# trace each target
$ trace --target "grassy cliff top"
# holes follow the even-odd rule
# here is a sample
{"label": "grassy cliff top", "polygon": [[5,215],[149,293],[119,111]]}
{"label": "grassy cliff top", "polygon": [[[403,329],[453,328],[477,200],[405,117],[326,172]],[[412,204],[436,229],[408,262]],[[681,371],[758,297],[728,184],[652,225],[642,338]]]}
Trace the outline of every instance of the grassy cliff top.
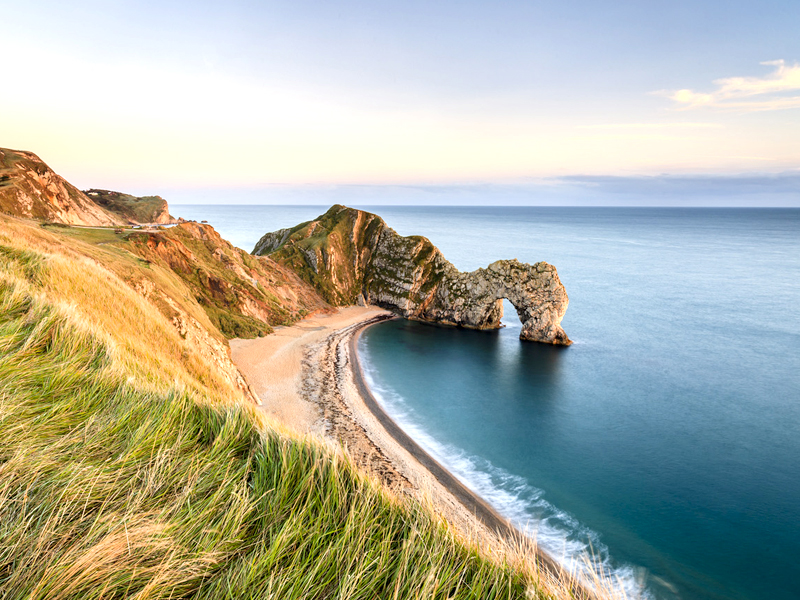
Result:
{"label": "grassy cliff top", "polygon": [[119,192],[99,189],[90,189],[83,192],[91,200],[105,209],[132,223],[170,223],[175,221],[169,214],[167,201],[159,196],[151,196],[137,197]]}
{"label": "grassy cliff top", "polygon": [[189,270],[203,268],[204,246],[215,243],[209,230],[180,229],[161,238],[118,240],[112,231],[48,227],[0,216],[0,543],[0,586],[4,598],[49,599],[156,598],[551,598],[529,562],[505,563],[490,559],[475,546],[458,539],[446,524],[423,505],[393,496],[359,471],[337,448],[281,430],[254,409],[226,366],[223,339],[174,263],[144,257],[135,251],[143,246],[160,258],[159,249],[180,243],[200,261],[185,264]]}
{"label": "grassy cliff top", "polygon": [[0,148],[0,213],[16,216],[64,223],[107,226],[121,223],[120,218],[91,201],[86,195],[55,173],[36,155],[30,152]]}

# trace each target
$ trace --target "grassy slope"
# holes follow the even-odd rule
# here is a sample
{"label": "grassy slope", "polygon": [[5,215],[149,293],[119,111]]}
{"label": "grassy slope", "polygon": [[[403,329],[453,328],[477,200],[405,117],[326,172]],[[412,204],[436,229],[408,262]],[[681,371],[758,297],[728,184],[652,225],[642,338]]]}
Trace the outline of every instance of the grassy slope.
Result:
{"label": "grassy slope", "polygon": [[113,191],[96,189],[83,191],[91,200],[105,209],[118,215],[128,222],[137,223],[167,223],[171,221],[168,210],[167,202],[159,196],[136,197],[131,195]]}
{"label": "grassy slope", "polygon": [[177,274],[190,289],[213,323],[227,337],[249,338],[270,333],[274,325],[288,325],[315,311],[329,308],[315,291],[292,272],[267,258],[253,257],[222,239],[211,226],[192,223],[186,223],[159,233],[131,234],[125,237],[133,252],[149,261],[163,264]]}
{"label": "grassy slope", "polygon": [[[225,337],[250,338],[270,333],[274,325],[288,325],[313,312],[329,308],[310,286],[306,285],[292,272],[268,258],[254,257],[234,247],[218,235],[211,226],[192,223],[188,223],[160,231],[117,234],[111,229],[91,229],[72,227],[51,226],[47,229],[61,239],[85,242],[93,247],[88,251],[132,284],[153,285],[158,290],[167,290],[169,295],[195,317],[200,307],[205,314],[206,328],[216,329]],[[126,266],[131,262],[139,268],[132,271]],[[169,314],[169,308],[161,302],[162,311]]]}
{"label": "grassy slope", "polygon": [[93,202],[83,193],[53,172],[41,159],[33,153],[0,148],[0,213],[66,223],[97,225],[114,225],[120,222],[119,217],[107,211]]}
{"label": "grassy slope", "polygon": [[[250,408],[217,363],[188,343],[153,301],[133,290],[125,274],[160,270],[119,248],[93,245],[11,220],[0,227],[0,598],[518,598],[535,596],[530,569],[496,564],[455,538],[446,525],[423,506],[395,499],[355,469],[339,451],[276,429]],[[180,291],[183,282],[164,269],[154,280]]]}

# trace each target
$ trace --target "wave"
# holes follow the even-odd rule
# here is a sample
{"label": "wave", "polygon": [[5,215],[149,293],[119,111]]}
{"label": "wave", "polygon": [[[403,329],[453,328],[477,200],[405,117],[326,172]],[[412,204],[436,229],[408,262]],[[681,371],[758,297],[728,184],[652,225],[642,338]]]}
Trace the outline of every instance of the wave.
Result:
{"label": "wave", "polygon": [[467,487],[489,503],[493,508],[526,535],[535,540],[537,545],[569,572],[591,581],[597,573],[606,581],[618,585],[621,596],[631,600],[653,600],[653,595],[646,585],[647,575],[645,568],[614,562],[598,533],[582,524],[573,516],[549,503],[544,497],[544,491],[533,486],[523,478],[496,466],[484,458],[470,454],[460,448],[438,441],[423,428],[413,410],[397,392],[380,384],[375,377],[376,370],[370,360],[368,345],[362,335],[358,349],[364,378],[377,401],[386,412],[409,436]]}

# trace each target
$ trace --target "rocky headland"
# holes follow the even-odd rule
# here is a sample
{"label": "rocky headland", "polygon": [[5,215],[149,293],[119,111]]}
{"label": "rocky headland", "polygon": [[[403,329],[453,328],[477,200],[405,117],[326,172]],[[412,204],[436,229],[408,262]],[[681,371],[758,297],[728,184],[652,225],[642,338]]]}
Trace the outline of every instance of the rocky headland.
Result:
{"label": "rocky headland", "polygon": [[[391,494],[390,505],[401,511],[416,537],[422,523],[433,523],[454,548],[468,548],[488,564],[514,564],[525,584],[516,595],[569,598],[590,596],[476,496],[462,486],[393,424],[372,398],[358,368],[357,335],[367,325],[392,316],[379,306],[411,319],[483,329],[500,327],[503,297],[513,302],[524,324],[522,339],[569,344],[559,323],[569,302],[554,267],[545,263],[527,265],[511,259],[468,273],[461,273],[423,236],[400,237],[376,215],[336,205],[315,221],[263,236],[253,256],[229,244],[210,225],[186,221],[174,227],[129,227],[132,222],[156,224],[171,218],[165,201],[158,197],[139,198],[96,188],[83,193],[53,172],[35,154],[0,149],[0,290],[7,319],[20,319],[35,332],[56,322],[40,343],[3,345],[3,353],[32,348],[17,361],[25,378],[10,381],[2,401],[28,401],[17,390],[40,374],[47,393],[30,396],[44,406],[57,394],[80,399],[79,410],[61,410],[58,419],[73,418],[83,437],[77,447],[99,451],[103,466],[108,462],[106,448],[120,438],[125,457],[133,436],[114,424],[142,416],[147,450],[135,456],[152,455],[159,474],[178,446],[160,447],[162,434],[190,435],[193,445],[182,444],[188,458],[180,464],[198,472],[178,473],[180,497],[160,495],[172,510],[186,501],[186,481],[196,481],[199,473],[227,473],[241,456],[248,474],[268,456],[240,444],[281,443],[277,460],[283,467],[299,447],[315,455],[299,480],[307,481],[311,469],[329,469],[344,448],[356,465],[374,477],[364,485],[380,494]],[[104,376],[88,410],[74,374]],[[197,544],[193,531],[215,531],[216,516],[202,513],[197,528],[174,527],[187,536],[186,548]],[[31,362],[56,344],[73,344],[45,361],[71,360],[75,363],[30,369]],[[93,506],[105,507],[109,498],[151,497],[150,490],[134,496],[111,485]],[[127,516],[151,530],[150,513],[123,502]],[[220,513],[228,523],[231,512],[228,498],[246,498],[247,492],[220,493]],[[74,451],[48,457],[45,463],[69,471]],[[123,525],[116,547],[130,554],[128,523]],[[105,422],[114,425],[112,433],[100,429],[87,444],[86,431]],[[254,495],[254,503],[278,497],[271,486]],[[342,516],[337,512],[324,536],[338,535]],[[89,522],[118,522],[120,511],[112,510],[113,519],[88,515]],[[53,385],[52,373],[65,373],[70,385]],[[64,539],[83,541],[69,521]],[[233,445],[221,438],[221,432],[242,432]],[[96,478],[74,489],[98,490]],[[89,504],[73,493],[81,516]],[[48,438],[42,449],[67,447]],[[252,477],[232,476],[250,490]],[[357,491],[354,505],[364,506],[365,494]],[[305,537],[315,530],[311,524],[296,531]],[[208,420],[193,426],[201,411],[208,411]],[[53,491],[63,498],[63,481],[57,480]],[[84,575],[62,578],[71,587]],[[302,492],[333,488],[301,485]],[[255,503],[251,514],[271,514]],[[140,477],[113,477],[114,481],[140,481]],[[34,463],[19,473],[40,473]],[[396,533],[377,533],[376,538],[395,539]],[[419,545],[429,557],[429,536]],[[267,547],[260,537],[247,548]],[[206,489],[228,489],[216,482],[202,487]],[[258,535],[268,530],[260,526],[246,529]],[[481,586],[492,574],[483,569]],[[441,528],[442,516],[454,527]],[[272,579],[272,565],[261,568]],[[311,523],[321,522],[316,508]],[[27,415],[22,408],[7,414]],[[143,563],[137,554],[134,569]],[[50,557],[41,563],[50,570]]]}
{"label": "rocky headland", "polygon": [[322,297],[334,306],[374,304],[391,310],[409,319],[479,329],[499,329],[503,310],[502,300],[507,299],[514,305],[522,323],[520,339],[568,346],[570,341],[560,324],[568,306],[568,297],[554,266],[544,262],[526,264],[515,260],[500,260],[473,272],[459,272],[427,238],[420,236],[400,236],[377,215],[337,204],[315,220],[264,235],[254,249],[253,254],[269,257],[289,267],[318,290]]}
{"label": "rocky headland", "polygon": [[90,189],[83,192],[90,200],[131,224],[171,224],[180,221],[170,215],[167,201],[159,196],[151,196],[137,197],[120,192],[98,189]]}
{"label": "rocky headland", "polygon": [[167,202],[159,196],[138,197],[113,191],[94,189],[82,192],[56,173],[34,153],[0,148],[0,212],[18,217],[40,219],[46,222],[88,226],[116,226],[130,224],[166,224],[179,222],[169,214]]}

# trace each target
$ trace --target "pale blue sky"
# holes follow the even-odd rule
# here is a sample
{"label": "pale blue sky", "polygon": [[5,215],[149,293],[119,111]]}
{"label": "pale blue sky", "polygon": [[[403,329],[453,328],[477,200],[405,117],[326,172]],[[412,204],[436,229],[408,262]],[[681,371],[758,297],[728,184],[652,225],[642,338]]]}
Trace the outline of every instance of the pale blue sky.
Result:
{"label": "pale blue sky", "polygon": [[575,175],[631,177],[797,173],[800,163],[800,6],[798,0],[735,1],[419,2],[50,2],[30,0],[3,5],[4,92],[0,97],[0,145],[32,150],[76,183],[133,190],[254,187],[280,185],[528,183]]}

